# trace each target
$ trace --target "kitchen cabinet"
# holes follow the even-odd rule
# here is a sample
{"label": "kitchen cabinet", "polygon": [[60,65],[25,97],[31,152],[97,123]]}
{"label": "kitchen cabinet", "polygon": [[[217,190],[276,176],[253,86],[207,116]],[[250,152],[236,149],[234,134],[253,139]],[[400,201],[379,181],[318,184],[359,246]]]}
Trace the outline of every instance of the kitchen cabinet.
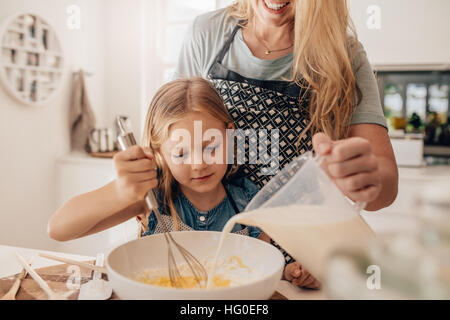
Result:
{"label": "kitchen cabinet", "polygon": [[[67,201],[74,196],[94,190],[112,181],[116,176],[112,159],[94,158],[81,153],[79,154],[72,154],[62,157],[57,160],[57,187],[58,193],[56,206],[60,207]],[[137,222],[133,219],[128,221],[117,226],[99,233],[84,238],[56,244],[58,251],[93,256],[100,252],[106,253],[112,248],[136,237],[138,228]]]}
{"label": "kitchen cabinet", "polygon": [[424,145],[423,136],[418,137],[420,138],[414,139],[407,139],[401,138],[397,139],[391,138],[391,142],[394,152],[397,164],[399,166],[403,165],[404,166],[420,167],[424,165],[424,161],[423,157],[424,153]]}
{"label": "kitchen cabinet", "polygon": [[[448,30],[450,30],[450,19],[447,18],[450,11],[450,1],[446,0],[398,0],[394,1],[384,0],[351,0],[349,3],[352,16],[360,39],[368,53],[369,60],[373,65],[437,64],[450,63],[450,43],[448,39]],[[368,28],[368,21],[375,12],[367,9],[375,7],[379,8],[380,28]]]}

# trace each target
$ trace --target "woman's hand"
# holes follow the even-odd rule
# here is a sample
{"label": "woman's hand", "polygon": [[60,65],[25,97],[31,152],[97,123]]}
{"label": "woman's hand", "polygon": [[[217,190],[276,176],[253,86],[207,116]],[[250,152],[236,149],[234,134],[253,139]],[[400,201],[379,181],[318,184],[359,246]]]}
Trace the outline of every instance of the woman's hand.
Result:
{"label": "woman's hand", "polygon": [[356,202],[362,202],[369,203],[377,199],[380,194],[382,187],[381,175],[377,159],[373,153],[370,142],[364,138],[358,137],[354,137],[337,141],[332,141],[325,133],[316,133],[313,138],[313,147],[317,154],[327,157],[323,167],[329,176],[346,196]]}
{"label": "woman's hand", "polygon": [[158,186],[156,167],[156,164],[150,148],[143,148],[137,145],[129,148],[124,151],[119,152],[115,155],[114,160],[115,168],[117,173],[116,190],[119,198],[126,204],[130,205],[143,200],[148,191]]}
{"label": "woman's hand", "polygon": [[315,279],[312,275],[297,262],[294,262],[287,265],[284,270],[284,279],[291,282],[294,286],[298,286],[310,289],[318,289],[321,285],[319,281]]}

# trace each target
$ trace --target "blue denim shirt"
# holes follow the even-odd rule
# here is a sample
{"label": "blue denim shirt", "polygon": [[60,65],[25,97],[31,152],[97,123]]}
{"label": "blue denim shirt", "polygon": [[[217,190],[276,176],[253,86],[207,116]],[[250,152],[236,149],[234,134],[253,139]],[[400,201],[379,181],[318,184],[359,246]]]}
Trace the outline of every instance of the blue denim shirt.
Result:
{"label": "blue denim shirt", "polygon": [[[231,202],[227,196],[215,207],[205,212],[198,211],[191,202],[180,192],[178,197],[174,201],[175,208],[179,216],[183,223],[195,230],[221,231],[228,220],[236,214]],[[241,213],[259,190],[257,186],[247,178],[236,178],[229,181],[225,186],[233,199],[239,211]],[[154,234],[157,224],[156,215],[152,212],[149,217],[148,230],[143,236]],[[248,226],[249,236],[257,238],[262,232],[259,228]],[[246,227],[239,224],[236,224],[231,232],[236,232]],[[164,206],[160,205],[160,212],[162,212]]]}

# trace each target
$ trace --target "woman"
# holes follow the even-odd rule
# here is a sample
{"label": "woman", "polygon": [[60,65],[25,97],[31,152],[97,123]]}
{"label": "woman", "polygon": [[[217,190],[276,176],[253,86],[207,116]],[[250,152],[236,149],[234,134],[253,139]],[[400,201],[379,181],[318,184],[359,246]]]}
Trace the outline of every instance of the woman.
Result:
{"label": "woman", "polygon": [[[390,205],[397,197],[398,175],[395,159],[388,135],[375,78],[362,45],[358,42],[345,0],[298,0],[294,1],[252,0],[238,0],[230,7],[202,15],[196,18],[189,31],[182,48],[174,78],[200,76],[211,79],[221,94],[238,129],[279,129],[279,167],[281,168],[297,156],[313,148],[317,153],[328,156],[324,168],[342,192],[352,200],[366,203],[366,210],[375,211]],[[264,164],[244,163],[242,172],[261,188],[270,179],[270,175],[261,174]],[[300,283],[315,287],[318,283],[309,277],[307,282],[298,264],[293,264],[290,274],[284,275],[295,284]]]}

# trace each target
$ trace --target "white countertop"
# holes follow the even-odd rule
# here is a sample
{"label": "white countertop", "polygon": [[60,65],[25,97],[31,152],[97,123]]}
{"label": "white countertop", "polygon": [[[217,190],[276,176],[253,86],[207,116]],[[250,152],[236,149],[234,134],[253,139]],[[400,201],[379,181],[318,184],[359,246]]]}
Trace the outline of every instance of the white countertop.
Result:
{"label": "white countertop", "polygon": [[450,181],[450,166],[442,165],[437,165],[435,166],[413,167],[398,167],[400,180],[401,179],[426,180],[426,181],[441,180]]}
{"label": "white countertop", "polygon": [[[59,256],[75,260],[84,261],[95,260],[95,257],[84,256],[80,255],[67,254],[42,250],[5,246],[0,246],[0,278],[8,277],[21,272],[22,268],[20,264],[18,263],[14,254],[14,250],[27,260],[32,256],[34,256],[32,267],[35,268],[41,268],[61,264],[55,261],[43,258],[37,255],[39,251],[42,252]],[[280,293],[290,300],[316,300],[325,299],[324,293],[320,290],[305,290],[295,287],[288,282],[281,280],[277,290]]]}

